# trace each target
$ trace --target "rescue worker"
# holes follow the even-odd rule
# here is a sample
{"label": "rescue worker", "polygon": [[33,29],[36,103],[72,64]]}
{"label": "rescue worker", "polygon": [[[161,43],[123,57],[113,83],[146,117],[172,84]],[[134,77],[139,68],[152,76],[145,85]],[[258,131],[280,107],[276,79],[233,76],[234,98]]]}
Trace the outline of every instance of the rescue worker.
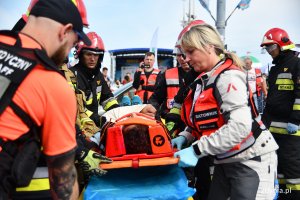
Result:
{"label": "rescue worker", "polygon": [[265,33],[261,46],[266,49],[273,59],[274,66],[270,70],[268,78],[268,95],[266,101],[266,106],[263,115],[263,121],[270,130],[279,146],[278,155],[278,176],[280,185],[280,189],[288,189],[290,192],[279,194],[279,199],[300,199],[300,133],[299,127],[300,123],[300,60],[291,49],[295,47],[294,43],[290,39],[288,34],[285,30],[278,28],[272,28]]}
{"label": "rescue worker", "polygon": [[183,53],[179,51],[175,48],[173,52],[174,53],[176,54],[176,58],[178,63],[176,67],[169,69],[168,69],[163,73],[160,76],[159,81],[156,81],[156,84],[154,92],[151,96],[148,102],[150,104],[154,106],[158,112],[157,112],[159,116],[157,117],[160,117],[164,119],[166,115],[170,110],[173,106],[174,102],[174,98],[178,92],[180,87],[180,85],[185,86],[185,77],[186,73],[190,70],[189,64],[185,62],[185,58]]}
{"label": "rescue worker", "polygon": [[[171,136],[174,137],[178,134],[177,130],[181,130],[185,128],[184,124],[181,120],[180,118],[180,114],[181,106],[185,97],[187,92],[186,91],[190,84],[198,77],[199,73],[197,72],[189,65],[190,69],[185,76],[185,84],[181,86],[174,98],[174,101],[169,113],[166,114],[166,126]],[[194,20],[189,23],[180,33],[177,39],[174,51],[177,54],[182,54],[182,56],[180,60],[182,62],[186,62],[184,58],[185,58],[185,55],[181,47],[180,41],[185,32],[187,32],[192,27],[199,24],[206,23],[202,20]],[[180,127],[178,126],[183,125],[184,127]]]}
{"label": "rescue worker", "polygon": [[133,86],[136,90],[135,94],[139,96],[144,104],[147,104],[149,99],[151,96],[155,88],[155,84],[157,80],[158,75],[161,71],[158,69],[154,69],[155,58],[155,54],[152,52],[147,52],[144,57],[144,61],[139,64],[139,68],[136,71],[134,75]]}
{"label": "rescue worker", "polygon": [[244,68],[246,72],[247,76],[248,83],[250,87],[256,105],[259,112],[260,113],[264,112],[263,111],[263,96],[267,97],[267,91],[266,84],[263,82],[265,81],[262,75],[261,69],[257,68],[254,68],[252,65],[252,61],[250,57],[245,57],[243,61],[244,61]]}
{"label": "rescue worker", "polygon": [[[213,177],[208,198],[210,200],[245,199],[273,199],[275,195],[274,184],[276,177],[277,158],[276,151],[278,147],[270,132],[261,123],[259,114],[254,106],[252,96],[248,97],[248,90],[246,76],[242,69],[242,63],[236,55],[225,50],[220,36],[215,28],[207,24],[200,24],[193,27],[183,35],[181,42],[181,46],[186,54],[187,60],[200,75],[194,82],[182,106],[182,119],[188,128],[172,141],[173,146],[179,146],[193,140],[192,134],[199,139],[189,147],[175,153],[174,157],[180,157],[179,166],[184,167],[195,166],[199,158],[211,155],[215,157],[214,164],[215,164]],[[252,105],[251,108],[247,105]]]}
{"label": "rescue worker", "polygon": [[65,64],[58,68],[63,73],[69,84],[75,93],[77,105],[76,130],[76,140],[77,142],[76,157],[75,157],[79,167],[77,168],[79,175],[83,175],[78,178],[80,190],[87,184],[91,176],[102,176],[107,172],[99,167],[99,163],[108,163],[112,162],[110,159],[98,153],[99,149],[100,130],[93,121],[87,116],[85,106],[85,96],[83,92],[79,90],[75,87],[73,87],[77,85],[76,78],[72,71],[68,69],[66,64]]}
{"label": "rescue worker", "polygon": [[[84,96],[81,91],[76,90],[74,86],[76,83],[76,78],[74,74],[67,68],[68,58],[66,58],[64,62],[65,64],[59,67],[59,70],[63,73],[69,84],[75,92],[77,102],[76,137],[77,145],[76,154],[75,158],[78,164],[79,168],[77,168],[78,172],[78,179],[80,188],[83,188],[87,183],[91,175],[92,176],[101,176],[107,172],[99,168],[99,163],[105,162],[110,164],[111,160],[99,154],[93,150],[99,151],[97,141],[100,136],[100,129],[96,126],[92,120],[88,118],[85,112],[84,105]],[[12,198],[17,200],[28,199],[52,199],[50,194],[50,190],[46,190],[40,191],[31,187],[25,188],[17,188],[15,192],[12,194]],[[26,23],[31,10],[33,6],[38,0],[32,0],[28,9],[26,13],[16,24],[13,29],[13,31],[19,31],[23,29]],[[77,7],[80,11],[83,22],[84,28],[89,26],[87,21],[86,14],[86,10],[81,0],[78,0],[73,2]],[[44,158],[42,155],[39,162],[46,167],[46,163],[44,163]]]}
{"label": "rescue worker", "polygon": [[[76,104],[74,94],[63,77],[58,71],[57,66],[62,64],[64,59],[68,54],[70,50],[80,37],[86,43],[90,45],[90,41],[83,32],[83,25],[80,13],[72,1],[66,0],[57,1],[53,0],[39,0],[32,9],[26,25],[19,33],[4,31],[0,32],[1,66],[1,88],[3,88],[0,102],[0,150],[0,199],[9,199],[17,186],[20,191],[34,190],[42,192],[50,190],[53,199],[66,199],[78,197],[78,184],[76,180],[77,175],[74,164],[74,159],[76,146],[75,127]],[[41,146],[46,159],[48,168],[37,166],[41,151]],[[63,104],[65,109],[60,109]]]}
{"label": "rescue worker", "polygon": [[[193,196],[193,200],[206,200],[208,196],[211,180],[213,169],[213,161],[212,157],[206,157],[202,158],[195,167],[184,168],[184,171],[188,179],[188,185],[196,189],[196,191]],[[181,85],[180,89],[177,94],[174,98],[174,106],[166,116],[166,126],[172,138],[178,137],[178,133],[184,130],[185,126],[184,122],[180,118],[180,112],[183,101],[186,96],[191,83],[198,77],[199,73],[197,72],[189,65],[191,69],[187,73],[185,79],[185,85]],[[206,23],[202,20],[194,20],[187,25],[180,33],[177,40],[175,47],[175,52],[181,53],[183,55],[181,58],[186,58],[180,43],[183,36],[185,32],[189,31],[191,27],[201,24]],[[177,149],[180,150],[183,148],[177,145]],[[185,59],[182,61],[186,62]]]}
{"label": "rescue worker", "polygon": [[117,101],[114,97],[103,76],[100,70],[104,55],[105,47],[104,49],[104,44],[100,36],[99,36],[94,32],[90,32],[87,34],[92,43],[91,45],[86,45],[80,41],[77,47],[75,54],[79,59],[79,63],[74,66],[75,67],[70,68],[77,77],[77,83],[76,88],[84,92],[86,100],[85,104],[86,104],[87,111],[86,112],[88,115],[95,123],[99,128],[100,124],[100,117],[98,113],[98,107],[101,105],[104,109],[106,111],[119,106]]}

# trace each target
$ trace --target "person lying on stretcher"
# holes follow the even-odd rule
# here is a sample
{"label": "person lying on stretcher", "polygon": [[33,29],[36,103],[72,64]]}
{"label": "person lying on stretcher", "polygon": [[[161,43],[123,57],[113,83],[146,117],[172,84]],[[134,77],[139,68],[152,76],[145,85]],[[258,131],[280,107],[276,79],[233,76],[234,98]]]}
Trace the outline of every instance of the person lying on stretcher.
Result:
{"label": "person lying on stretcher", "polygon": [[[177,159],[173,159],[173,151],[171,147],[170,137],[167,130],[163,124],[154,118],[155,110],[151,105],[147,105],[143,109],[139,108],[140,112],[132,112],[138,109],[130,109],[124,110],[124,107],[117,108],[105,114],[107,122],[103,127],[100,142],[100,149],[104,152],[102,153],[114,161],[115,166],[110,164],[106,165],[105,164],[106,169],[114,168],[133,167],[139,167],[141,166],[138,161],[147,159],[147,166],[152,166],[173,164],[177,163]],[[160,157],[159,161],[163,161],[158,163],[154,160]],[[121,161],[122,164],[116,164],[115,161]]]}

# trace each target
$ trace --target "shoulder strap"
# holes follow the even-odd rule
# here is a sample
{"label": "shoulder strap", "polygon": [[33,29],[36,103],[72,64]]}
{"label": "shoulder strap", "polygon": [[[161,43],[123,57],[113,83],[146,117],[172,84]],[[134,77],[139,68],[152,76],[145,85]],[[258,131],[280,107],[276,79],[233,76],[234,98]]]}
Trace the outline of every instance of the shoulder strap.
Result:
{"label": "shoulder strap", "polygon": [[[231,70],[242,70],[233,64],[233,62],[231,59],[227,59],[223,65],[218,68],[208,82],[207,86],[205,89],[211,88],[212,87],[213,89],[217,88],[215,86],[217,82],[219,79],[220,75],[226,71]],[[251,113],[253,118],[256,118],[259,114],[254,102],[255,102],[251,91],[250,91],[248,82],[246,82],[247,91],[248,95],[248,104],[251,109]],[[214,98],[215,97],[218,103],[219,106],[222,102],[219,95],[216,90],[213,91]],[[215,77],[213,76],[216,75]]]}
{"label": "shoulder strap", "polygon": [[25,111],[12,101],[11,100],[10,106],[13,110],[16,115],[22,119],[22,120],[29,128],[33,126],[34,124],[34,123],[31,118]]}

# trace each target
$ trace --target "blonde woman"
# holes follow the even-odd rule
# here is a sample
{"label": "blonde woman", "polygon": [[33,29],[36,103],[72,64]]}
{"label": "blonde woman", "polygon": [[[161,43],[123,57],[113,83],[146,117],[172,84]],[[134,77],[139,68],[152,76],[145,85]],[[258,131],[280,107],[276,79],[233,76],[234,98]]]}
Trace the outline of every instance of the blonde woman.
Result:
{"label": "blonde woman", "polygon": [[222,40],[216,30],[211,26],[207,24],[202,24],[193,27],[182,36],[181,45],[186,55],[187,60],[194,70],[201,73],[191,86],[188,94],[182,106],[181,116],[187,127],[180,135],[172,141],[172,146],[181,146],[190,142],[196,137],[198,140],[189,147],[178,152],[174,155],[180,158],[179,166],[186,167],[195,166],[199,158],[206,156],[214,156],[215,167],[211,186],[208,199],[213,200],[226,200],[230,197],[231,200],[243,200],[266,199],[271,200],[275,197],[274,182],[276,178],[277,157],[276,152],[278,146],[271,134],[260,121],[260,117],[256,109],[247,85],[246,76],[241,67],[242,63],[236,55],[225,50]]}

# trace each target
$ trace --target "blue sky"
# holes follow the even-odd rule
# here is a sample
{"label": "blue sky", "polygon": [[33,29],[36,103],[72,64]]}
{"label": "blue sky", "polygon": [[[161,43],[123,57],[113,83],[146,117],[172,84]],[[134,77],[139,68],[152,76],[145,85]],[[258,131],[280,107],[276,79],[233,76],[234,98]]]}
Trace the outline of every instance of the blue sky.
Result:
{"label": "blue sky", "polygon": [[[183,16],[183,4],[187,13],[188,0],[85,0],[86,7],[88,12],[88,19],[90,27],[86,32],[93,31],[97,32],[102,38],[107,50],[126,48],[149,48],[153,34],[157,27],[159,28],[158,35],[158,48],[173,48],[178,35],[182,28],[180,22]],[[299,23],[300,15],[300,0],[251,0],[249,9],[243,10],[236,10],[227,23],[225,37],[228,49],[236,51],[239,56],[245,55],[247,51],[259,59],[264,65],[272,60],[268,54],[261,54],[260,44],[264,33],[269,29],[275,27],[279,27],[285,29],[289,34],[292,41],[300,44],[300,27]],[[0,0],[0,29],[10,29],[20,17],[22,13],[25,13],[29,4],[30,0]],[[198,0],[194,0],[196,18],[204,20],[214,26],[214,22],[205,9],[200,4]],[[239,2],[239,0],[226,0],[226,15],[227,17],[230,13]],[[210,0],[210,10],[216,18],[216,4],[217,0]],[[109,56],[105,56],[104,64],[110,66]]]}

